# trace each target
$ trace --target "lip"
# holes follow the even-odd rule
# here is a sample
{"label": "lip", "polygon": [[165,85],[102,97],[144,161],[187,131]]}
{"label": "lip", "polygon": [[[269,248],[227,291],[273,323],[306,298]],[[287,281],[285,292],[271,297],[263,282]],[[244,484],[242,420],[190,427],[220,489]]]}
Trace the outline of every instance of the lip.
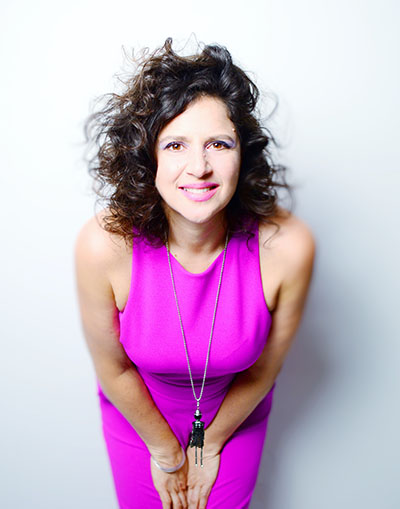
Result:
{"label": "lip", "polygon": [[190,193],[190,188],[195,189],[203,189],[212,186],[206,185],[201,184],[196,186],[192,185],[187,187],[188,188],[179,187],[180,191],[189,199],[193,201],[200,202],[206,201],[213,197],[217,191],[219,187],[218,185],[208,191],[205,191],[201,193],[195,192]]}
{"label": "lip", "polygon": [[203,182],[199,183],[194,183],[186,185],[179,186],[180,189],[185,188],[201,189],[211,187],[217,187],[218,185],[217,183],[209,182]]}

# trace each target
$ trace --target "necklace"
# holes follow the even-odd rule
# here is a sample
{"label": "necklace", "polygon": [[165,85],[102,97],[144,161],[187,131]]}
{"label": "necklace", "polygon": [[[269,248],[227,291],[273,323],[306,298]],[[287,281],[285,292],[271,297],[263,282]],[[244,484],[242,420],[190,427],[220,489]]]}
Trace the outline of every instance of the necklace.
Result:
{"label": "necklace", "polygon": [[200,466],[203,467],[204,428],[204,423],[201,419],[202,415],[199,406],[203,394],[209,358],[214,326],[220,291],[228,241],[228,232],[226,236],[223,258],[217,292],[212,321],[204,372],[201,389],[199,397],[197,397],[195,390],[190,364],[186,340],[177,296],[176,288],[171,265],[170,255],[168,241],[166,243],[168,261],[172,284],[176,304],[180,325],[184,346],[190,380],[194,397],[197,403],[197,406],[194,415],[195,420],[192,424],[192,430],[190,442],[190,447],[195,447],[195,466],[198,466],[197,451],[198,447],[200,450]]}

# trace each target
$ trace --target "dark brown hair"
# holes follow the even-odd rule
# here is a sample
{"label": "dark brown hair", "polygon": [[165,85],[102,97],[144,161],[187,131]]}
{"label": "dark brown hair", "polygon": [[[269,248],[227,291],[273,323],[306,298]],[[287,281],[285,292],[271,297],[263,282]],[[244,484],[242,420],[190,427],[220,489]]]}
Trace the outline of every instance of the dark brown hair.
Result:
{"label": "dark brown hair", "polygon": [[291,186],[286,183],[284,166],[273,163],[269,149],[271,143],[276,143],[269,131],[261,126],[255,114],[259,92],[254,82],[234,63],[227,49],[218,45],[206,45],[196,55],[180,56],[172,48],[172,39],[168,38],[162,47],[150,54],[145,51],[135,61],[136,67],[134,73],[125,80],[123,92],[107,94],[101,97],[105,104],[88,118],[85,125],[86,140],[96,147],[95,155],[89,159],[89,173],[94,179],[93,188],[99,199],[104,200],[107,206],[107,214],[104,218],[104,230],[123,236],[128,243],[137,235],[142,235],[155,246],[165,242],[168,236],[168,223],[162,205],[162,200],[155,186],[155,178],[157,167],[155,156],[155,144],[159,133],[165,125],[185,110],[190,103],[200,96],[208,95],[220,98],[226,105],[231,119],[239,136],[241,148],[241,167],[237,189],[226,210],[229,231],[234,232],[246,232],[249,220],[262,220],[280,226],[269,219],[278,214],[278,188],[284,188],[291,196]]}

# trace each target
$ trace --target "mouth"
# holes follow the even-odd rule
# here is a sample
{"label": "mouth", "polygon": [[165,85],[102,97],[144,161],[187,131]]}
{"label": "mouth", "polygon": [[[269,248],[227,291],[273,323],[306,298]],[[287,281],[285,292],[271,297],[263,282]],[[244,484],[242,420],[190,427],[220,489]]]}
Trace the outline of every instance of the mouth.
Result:
{"label": "mouth", "polygon": [[212,190],[217,188],[218,186],[219,185],[213,183],[207,184],[209,183],[205,184],[196,184],[188,186],[180,186],[179,189],[181,189],[186,192],[189,192],[195,194],[201,194],[212,191]]}
{"label": "mouth", "polygon": [[218,186],[212,186],[214,187],[197,188],[193,188],[181,187],[182,190],[195,194],[202,194],[210,191],[216,188]]}
{"label": "mouth", "polygon": [[191,200],[196,201],[206,201],[210,199],[216,193],[219,186],[218,184],[210,183],[204,184],[196,184],[188,186],[180,186],[179,189],[183,192],[185,196]]}

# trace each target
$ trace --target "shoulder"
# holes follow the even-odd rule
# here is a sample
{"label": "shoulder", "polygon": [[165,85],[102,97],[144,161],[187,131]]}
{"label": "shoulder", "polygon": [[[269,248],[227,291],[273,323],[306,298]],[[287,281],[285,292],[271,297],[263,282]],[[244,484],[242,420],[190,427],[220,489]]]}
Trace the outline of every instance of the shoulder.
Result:
{"label": "shoulder", "polygon": [[77,235],[74,248],[76,260],[91,266],[94,270],[96,268],[107,272],[112,269],[119,260],[127,254],[128,250],[124,239],[105,230],[104,226],[105,224],[104,220],[107,214],[107,209],[103,209],[85,222],[80,229]]}
{"label": "shoulder", "polygon": [[302,258],[308,259],[314,257],[316,246],[315,238],[309,226],[301,219],[285,209],[279,207],[278,214],[270,219],[276,224],[260,223],[259,227],[260,249],[260,253],[262,259],[270,253],[292,264],[301,263]]}
{"label": "shoulder", "polygon": [[259,228],[260,254],[261,273],[273,281],[277,296],[300,291],[304,293],[310,282],[314,263],[316,248],[316,243],[313,233],[308,225],[301,219],[283,208],[279,208],[277,215],[270,219],[279,226],[279,231],[275,225],[267,223],[260,223]]}

